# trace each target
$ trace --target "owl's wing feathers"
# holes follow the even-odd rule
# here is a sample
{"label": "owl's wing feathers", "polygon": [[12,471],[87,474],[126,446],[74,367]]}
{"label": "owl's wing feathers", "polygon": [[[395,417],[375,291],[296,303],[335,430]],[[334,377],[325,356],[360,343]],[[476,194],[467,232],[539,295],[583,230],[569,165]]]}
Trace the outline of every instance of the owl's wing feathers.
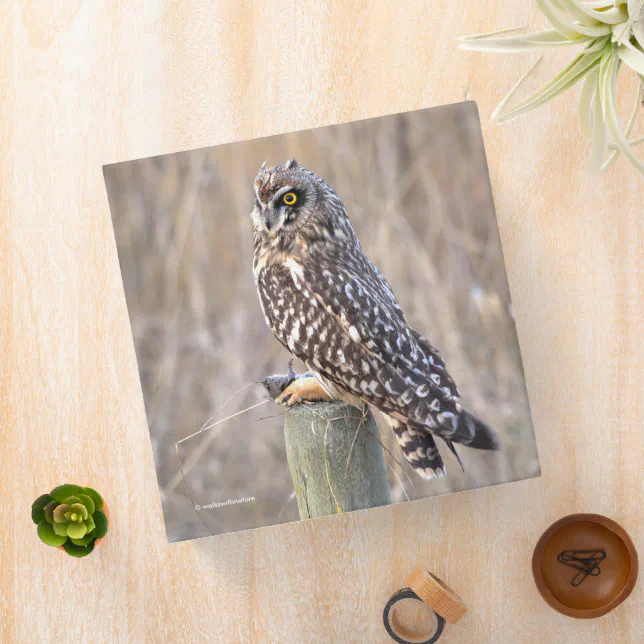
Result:
{"label": "owl's wing feathers", "polygon": [[[440,369],[446,369],[445,364],[438,350],[434,347],[420,334],[409,326],[409,331],[418,344],[421,350],[425,355],[425,363],[429,362],[433,365]],[[444,438],[445,442],[448,447],[457,460],[462,470],[465,471],[463,463],[451,439]],[[457,388],[456,392],[460,397],[460,393]],[[463,412],[460,413],[459,420],[462,416]]]}
{"label": "owl's wing feathers", "polygon": [[428,430],[446,439],[474,446],[472,428],[460,422],[461,407],[458,403],[458,390],[444,368],[427,349],[423,350],[408,327],[390,289],[374,288],[374,280],[351,273],[332,272],[322,264],[315,267],[291,266],[270,266],[259,278],[260,299],[269,326],[281,342],[310,368],[318,371],[328,380],[400,420]]}
{"label": "owl's wing feathers", "polygon": [[[382,328],[376,330],[376,342],[380,331],[391,333],[392,322],[397,334],[395,340],[397,346],[400,337],[401,349],[406,353],[402,356],[413,370],[420,367],[426,376],[435,373],[434,380],[442,379],[443,392],[452,397],[459,398],[460,392],[446,370],[446,366],[439,353],[425,338],[412,328],[408,326],[402,311],[389,284],[376,266],[364,263],[363,268],[373,279],[367,282],[361,277],[354,277],[366,294],[366,305],[371,304],[370,300],[377,299],[381,303],[385,320],[382,324],[376,324]],[[380,288],[374,289],[372,285],[376,282]],[[356,314],[360,315],[361,308],[357,308]],[[380,312],[376,309],[376,322]],[[399,360],[398,354],[394,353],[394,358]]]}
{"label": "owl's wing feathers", "polygon": [[429,343],[422,335],[409,326],[409,332],[418,344],[421,350],[425,355],[426,360],[440,369],[446,369],[445,364],[438,350]]}

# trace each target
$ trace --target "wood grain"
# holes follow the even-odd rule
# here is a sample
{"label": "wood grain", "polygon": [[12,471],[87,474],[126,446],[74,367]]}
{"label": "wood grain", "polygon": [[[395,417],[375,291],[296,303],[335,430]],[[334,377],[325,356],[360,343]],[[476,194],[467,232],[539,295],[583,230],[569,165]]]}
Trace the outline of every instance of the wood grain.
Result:
{"label": "wood grain", "polygon": [[284,434],[289,467],[297,500],[299,515],[301,519],[322,517],[369,508],[391,505],[391,500],[383,449],[380,439],[380,430],[371,412],[367,410],[362,411],[346,403],[324,402],[309,406],[299,405],[289,410],[284,419]]}
{"label": "wood grain", "polygon": [[[3,641],[244,641],[387,642],[380,615],[386,601],[418,563],[429,568],[464,598],[469,613],[440,640],[446,642],[641,642],[644,631],[644,598],[641,583],[620,608],[598,620],[576,621],[557,614],[539,596],[530,573],[531,552],[543,530],[558,517],[575,512],[596,512],[612,517],[629,531],[638,550],[644,552],[642,365],[644,361],[643,228],[644,179],[621,160],[607,177],[592,176],[579,163],[589,151],[576,126],[576,95],[570,95],[500,129],[490,124],[488,114],[532,56],[484,55],[457,51],[457,35],[521,24],[544,24],[531,3],[323,2],[229,2],[151,0],[145,3],[14,0],[0,4],[0,423],[3,439],[0,454],[0,633]],[[106,163],[458,101],[468,97],[478,100],[544,475],[539,479],[303,523],[171,545],[166,540],[139,379],[101,168]],[[90,484],[102,492],[112,508],[112,530],[99,550],[86,560],[74,560],[37,542],[28,507],[38,495],[64,480]],[[570,54],[553,52],[542,64],[544,79]]]}

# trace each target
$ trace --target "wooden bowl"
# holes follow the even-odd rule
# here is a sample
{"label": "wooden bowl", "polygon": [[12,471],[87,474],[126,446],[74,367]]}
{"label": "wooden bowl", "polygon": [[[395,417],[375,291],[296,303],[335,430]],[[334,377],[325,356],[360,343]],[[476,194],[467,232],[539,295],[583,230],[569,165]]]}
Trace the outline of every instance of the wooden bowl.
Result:
{"label": "wooden bowl", "polygon": [[[638,573],[638,556],[632,541],[623,528],[611,519],[597,514],[577,514],[564,517],[553,524],[541,537],[534,551],[532,562],[533,575],[540,594],[551,607],[567,616],[584,619],[599,617],[608,613],[625,600],[634,588]],[[607,556],[599,565],[600,573],[596,576],[588,576],[575,587],[572,582],[578,571],[557,560],[559,554],[566,550],[603,550]]]}

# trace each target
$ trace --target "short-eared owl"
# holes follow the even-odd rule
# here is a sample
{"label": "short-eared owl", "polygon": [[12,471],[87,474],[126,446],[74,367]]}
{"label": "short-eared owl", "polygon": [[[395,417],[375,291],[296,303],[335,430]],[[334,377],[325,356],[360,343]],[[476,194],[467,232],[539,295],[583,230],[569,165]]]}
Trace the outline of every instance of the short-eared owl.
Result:
{"label": "short-eared owl", "polygon": [[423,336],[409,326],[389,284],[363,252],[341,200],[325,180],[291,160],[284,165],[261,168],[254,181],[256,201],[252,214],[254,229],[254,276],[266,322],[279,341],[311,370],[311,376],[295,380],[282,394],[280,402],[294,404],[302,400],[339,399],[358,405],[366,402],[383,412],[394,432],[405,456],[416,472],[426,480],[446,473],[433,436],[442,438],[455,455],[454,443],[480,449],[494,450],[500,447],[497,437],[487,425],[463,409],[459,403],[460,394],[439,353]]}

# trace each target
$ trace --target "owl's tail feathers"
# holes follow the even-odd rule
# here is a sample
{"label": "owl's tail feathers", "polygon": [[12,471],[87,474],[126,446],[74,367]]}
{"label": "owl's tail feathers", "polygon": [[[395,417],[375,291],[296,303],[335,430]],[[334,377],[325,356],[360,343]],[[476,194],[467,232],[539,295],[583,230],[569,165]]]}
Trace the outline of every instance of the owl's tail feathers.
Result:
{"label": "owl's tail feathers", "polygon": [[501,449],[501,443],[495,432],[484,422],[475,416],[466,411],[462,411],[456,418],[453,431],[442,436],[452,442],[458,443],[471,448],[497,451]]}
{"label": "owl's tail feathers", "polygon": [[387,420],[391,427],[399,443],[401,450],[415,472],[422,478],[428,480],[447,475],[444,464],[433,437],[428,433],[405,424],[390,416],[386,416]]}
{"label": "owl's tail feathers", "polygon": [[447,446],[450,450],[457,460],[463,472],[465,471],[464,465],[455,447],[453,442],[450,440],[446,439],[445,442]]}

